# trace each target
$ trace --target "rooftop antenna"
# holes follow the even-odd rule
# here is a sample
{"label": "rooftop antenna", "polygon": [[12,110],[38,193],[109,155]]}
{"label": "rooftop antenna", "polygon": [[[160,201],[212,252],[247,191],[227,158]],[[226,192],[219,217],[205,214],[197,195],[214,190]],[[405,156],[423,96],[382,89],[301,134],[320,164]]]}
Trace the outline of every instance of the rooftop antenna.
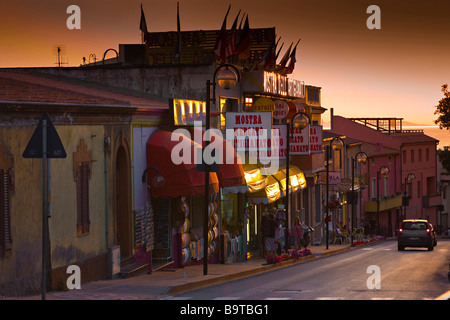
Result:
{"label": "rooftop antenna", "polygon": [[54,45],[53,48],[53,55],[56,55],[57,59],[56,63],[55,64],[59,67],[60,67],[64,64],[68,64],[68,62],[63,62],[62,59],[63,61],[62,57],[65,55],[66,51],[65,46],[61,45]]}

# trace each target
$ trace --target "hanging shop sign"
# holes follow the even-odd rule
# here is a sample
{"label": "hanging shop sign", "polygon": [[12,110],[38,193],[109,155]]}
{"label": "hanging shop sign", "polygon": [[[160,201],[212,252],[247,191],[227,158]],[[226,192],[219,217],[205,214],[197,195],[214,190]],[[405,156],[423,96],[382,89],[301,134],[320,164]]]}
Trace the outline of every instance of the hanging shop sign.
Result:
{"label": "hanging shop sign", "polygon": [[[308,128],[301,130],[294,128],[292,138],[290,141],[290,155],[307,155],[317,153],[322,153],[322,126],[318,125],[311,125],[308,133]],[[287,130],[286,125],[274,125],[272,133],[271,153],[278,154],[279,159],[286,159],[287,143],[286,138]]]}
{"label": "hanging shop sign", "polygon": [[283,100],[275,100],[274,103],[275,108],[273,112],[273,118],[279,120],[286,118],[289,112],[289,106],[287,102]]}
{"label": "hanging shop sign", "polygon": [[193,126],[195,121],[200,121],[203,123],[205,122],[206,110],[206,102],[202,101],[183,99],[172,99],[170,105],[172,110],[173,118],[175,126]]}
{"label": "hanging shop sign", "polygon": [[237,152],[248,151],[251,156],[257,158],[258,154],[258,151],[265,151],[270,144],[270,140],[272,127],[272,112],[228,112],[225,114],[226,124],[226,138],[234,147]]}
{"label": "hanging shop sign", "polygon": [[[341,179],[340,172],[336,171],[330,171],[328,174],[328,180],[329,186],[339,186],[341,182]],[[316,184],[319,184],[326,185],[327,181],[327,173],[325,172],[319,172],[316,176],[317,179]]]}
{"label": "hanging shop sign", "polygon": [[268,98],[263,97],[256,99],[252,106],[252,111],[257,112],[274,111],[276,108],[274,101]]}

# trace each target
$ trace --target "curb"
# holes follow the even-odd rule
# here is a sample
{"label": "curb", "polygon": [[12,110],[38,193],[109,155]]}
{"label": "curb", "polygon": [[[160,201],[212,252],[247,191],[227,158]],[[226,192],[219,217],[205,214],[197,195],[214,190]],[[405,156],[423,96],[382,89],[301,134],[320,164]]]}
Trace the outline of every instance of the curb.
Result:
{"label": "curb", "polygon": [[319,258],[314,255],[307,255],[309,256],[302,257],[297,260],[294,259],[285,261],[278,263],[267,265],[263,265],[254,269],[252,269],[231,274],[203,280],[192,283],[188,283],[171,287],[165,294],[179,294],[198,289],[214,285],[249,277],[255,275],[271,271],[293,265],[312,260]]}
{"label": "curb", "polygon": [[210,286],[241,279],[267,272],[302,263],[316,259],[318,259],[363,247],[374,245],[382,241],[386,241],[390,239],[382,239],[372,242],[355,245],[354,247],[345,247],[316,255],[312,254],[298,259],[292,259],[269,265],[263,265],[257,268],[217,277],[174,286],[169,289],[164,295],[175,295],[199,289]]}

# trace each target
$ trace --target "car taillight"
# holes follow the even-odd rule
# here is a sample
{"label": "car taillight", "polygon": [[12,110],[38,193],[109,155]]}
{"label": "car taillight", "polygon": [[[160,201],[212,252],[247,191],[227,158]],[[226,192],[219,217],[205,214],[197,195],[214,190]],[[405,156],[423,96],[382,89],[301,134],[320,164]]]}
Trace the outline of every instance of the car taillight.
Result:
{"label": "car taillight", "polygon": [[430,229],[428,227],[426,230],[427,234],[430,234]]}
{"label": "car taillight", "polygon": [[399,230],[399,233],[402,233],[403,231],[403,229],[401,227]]}

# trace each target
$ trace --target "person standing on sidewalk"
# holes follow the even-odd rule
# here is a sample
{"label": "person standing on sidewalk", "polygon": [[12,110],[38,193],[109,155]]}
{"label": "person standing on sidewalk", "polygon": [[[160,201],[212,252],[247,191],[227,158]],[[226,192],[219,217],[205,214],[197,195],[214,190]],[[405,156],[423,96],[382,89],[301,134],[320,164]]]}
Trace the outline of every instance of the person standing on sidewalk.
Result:
{"label": "person standing on sidewalk", "polygon": [[303,230],[303,226],[301,222],[299,217],[296,217],[292,230],[292,234],[294,238],[295,242],[295,247],[297,250],[301,250],[302,248]]}
{"label": "person standing on sidewalk", "polygon": [[266,255],[265,255],[267,259],[271,257],[275,256],[276,244],[278,244],[277,240],[275,236],[276,232],[277,224],[274,213],[269,213],[268,218],[264,220],[263,228],[263,232],[265,240],[265,247]]}

